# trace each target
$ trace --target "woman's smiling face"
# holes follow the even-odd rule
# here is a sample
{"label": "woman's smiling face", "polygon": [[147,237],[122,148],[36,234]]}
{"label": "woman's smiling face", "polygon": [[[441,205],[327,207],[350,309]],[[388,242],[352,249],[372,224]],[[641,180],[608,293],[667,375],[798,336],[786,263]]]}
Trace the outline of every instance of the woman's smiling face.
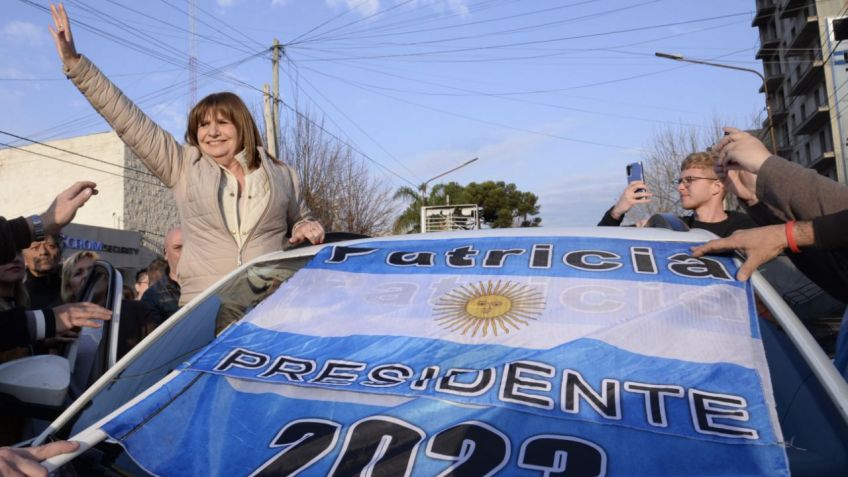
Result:
{"label": "woman's smiling face", "polygon": [[239,140],[239,133],[234,123],[219,112],[210,110],[199,124],[197,131],[197,141],[202,152],[217,162],[222,165],[227,165],[233,160],[240,149]]}

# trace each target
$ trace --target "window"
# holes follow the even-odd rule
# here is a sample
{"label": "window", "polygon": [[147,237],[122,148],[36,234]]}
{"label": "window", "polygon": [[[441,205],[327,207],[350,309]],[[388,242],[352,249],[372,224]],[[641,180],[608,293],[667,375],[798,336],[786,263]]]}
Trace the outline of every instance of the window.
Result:
{"label": "window", "polygon": [[136,360],[118,374],[110,385],[96,394],[87,407],[57,433],[63,439],[86,428],[165,376],[197,351],[211,342],[225,328],[241,318],[260,302],[275,291],[310,260],[312,256],[301,256],[267,261],[253,265],[229,280],[204,300],[183,314],[179,312],[161,326],[170,326],[168,332],[149,345],[144,358]]}

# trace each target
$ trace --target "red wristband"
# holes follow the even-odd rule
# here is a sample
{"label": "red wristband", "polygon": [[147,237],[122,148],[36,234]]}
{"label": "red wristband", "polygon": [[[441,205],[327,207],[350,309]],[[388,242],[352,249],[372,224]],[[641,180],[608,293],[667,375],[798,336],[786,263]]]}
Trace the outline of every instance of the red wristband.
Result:
{"label": "red wristband", "polygon": [[791,252],[796,254],[801,252],[795,240],[794,233],[794,226],[795,222],[796,221],[792,220],[785,223],[785,231],[788,247]]}

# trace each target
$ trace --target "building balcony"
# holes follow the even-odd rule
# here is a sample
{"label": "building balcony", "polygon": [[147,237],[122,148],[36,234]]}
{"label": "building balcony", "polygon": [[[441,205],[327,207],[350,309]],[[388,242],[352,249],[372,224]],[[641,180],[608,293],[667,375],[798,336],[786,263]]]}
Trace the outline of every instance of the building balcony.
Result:
{"label": "building balcony", "polygon": [[759,27],[765,24],[776,12],[776,6],[772,0],[758,0],[756,13],[751,25],[753,27]]}
{"label": "building balcony", "polygon": [[825,151],[818,158],[813,158],[809,166],[811,168],[816,169],[820,173],[825,173],[830,170],[834,168],[835,164],[835,155],[833,151]]}
{"label": "building balcony", "polygon": [[810,43],[818,37],[819,31],[819,24],[817,16],[807,16],[801,23],[800,28],[790,42],[786,52],[787,56],[799,56],[808,52]]}
{"label": "building balcony", "polygon": [[781,19],[794,17],[799,14],[800,10],[808,3],[808,0],[789,0],[784,3],[780,16]]}
{"label": "building balcony", "polygon": [[785,76],[781,71],[773,72],[766,71],[764,84],[760,87],[759,92],[763,93],[767,90],[773,93],[781,85],[785,78]]}
{"label": "building balcony", "polygon": [[813,60],[809,67],[802,73],[798,77],[794,82],[791,82],[791,86],[789,90],[789,96],[799,96],[809,91],[823,80],[823,60]]}
{"label": "building balcony", "polygon": [[[788,111],[785,106],[781,105],[777,105],[773,104],[771,112],[772,120],[775,126],[781,124],[785,121],[788,116]],[[767,127],[768,119],[764,120],[764,127]]]}
{"label": "building balcony", "polygon": [[830,117],[830,108],[826,105],[822,105],[812,112],[798,124],[794,131],[794,135],[804,135],[812,133],[828,122]]}
{"label": "building balcony", "polygon": [[763,36],[761,38],[761,46],[757,52],[755,56],[756,59],[762,60],[770,58],[778,54],[780,44],[780,40],[776,38]]}

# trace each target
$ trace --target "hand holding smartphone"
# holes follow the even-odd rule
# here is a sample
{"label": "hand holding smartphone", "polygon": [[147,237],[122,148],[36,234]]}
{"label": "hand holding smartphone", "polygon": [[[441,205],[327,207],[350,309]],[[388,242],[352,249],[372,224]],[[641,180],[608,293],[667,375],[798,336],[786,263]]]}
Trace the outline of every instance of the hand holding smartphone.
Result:
{"label": "hand holding smartphone", "polygon": [[[635,181],[640,181],[645,182],[643,166],[641,162],[634,162],[626,166],[627,178],[629,184]],[[636,190],[637,193],[645,192],[645,188],[641,188]]]}

